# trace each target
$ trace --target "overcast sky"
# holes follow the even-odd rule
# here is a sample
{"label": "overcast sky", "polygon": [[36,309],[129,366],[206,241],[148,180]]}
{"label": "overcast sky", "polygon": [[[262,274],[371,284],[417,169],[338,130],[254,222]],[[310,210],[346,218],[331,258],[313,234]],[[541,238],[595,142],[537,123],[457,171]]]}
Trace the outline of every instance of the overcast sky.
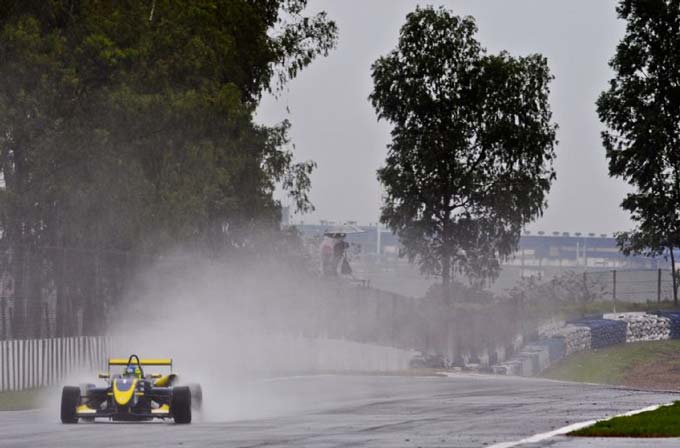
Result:
{"label": "overcast sky", "polygon": [[628,188],[621,180],[610,179],[599,135],[601,128],[593,104],[612,74],[607,64],[624,32],[624,24],[616,18],[614,0],[454,0],[435,2],[421,2],[413,0],[310,0],[310,11],[325,10],[339,26],[339,45],[328,57],[318,59],[290,84],[278,99],[266,96],[260,108],[258,118],[263,123],[272,124],[287,118],[292,122],[292,138],[297,159],[314,159],[319,165],[313,176],[311,197],[317,211],[294,220],[314,223],[322,219],[340,221],[355,220],[362,224],[374,223],[378,220],[381,194],[375,171],[384,163],[390,128],[386,122],[379,122],[367,98],[372,89],[370,66],[377,58],[395,48],[405,15],[419,5],[443,5],[457,14],[475,16],[479,30],[478,38],[491,54],[505,49],[513,55],[525,55],[538,52],[546,56],[555,79],[552,84],[551,103],[555,121],[559,124],[556,170],[558,179],[553,185],[546,214],[530,226],[529,230],[609,233],[630,228],[631,223],[619,205]]}

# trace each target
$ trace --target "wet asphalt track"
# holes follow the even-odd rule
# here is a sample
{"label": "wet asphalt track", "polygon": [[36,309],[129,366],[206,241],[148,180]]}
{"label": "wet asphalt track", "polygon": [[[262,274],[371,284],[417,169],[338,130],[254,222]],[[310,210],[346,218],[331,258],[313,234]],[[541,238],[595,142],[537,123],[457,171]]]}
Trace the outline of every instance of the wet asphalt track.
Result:
{"label": "wet asphalt track", "polygon": [[[59,424],[57,409],[40,411],[0,412],[0,447],[190,447],[479,447],[518,440],[580,421],[598,419],[655,404],[664,403],[680,398],[675,395],[533,379],[464,375],[447,378],[425,377],[351,376],[316,376],[284,378],[238,386],[235,402],[244,412],[234,409],[220,417],[211,416],[190,425],[176,425],[168,423],[83,423],[76,425]],[[642,446],[638,443],[627,445],[612,441],[589,441],[559,437],[529,446],[549,446],[557,448],[616,446]],[[649,446],[680,446],[680,440],[667,440],[668,445],[653,441]],[[206,389],[205,400],[211,400],[211,394]]]}

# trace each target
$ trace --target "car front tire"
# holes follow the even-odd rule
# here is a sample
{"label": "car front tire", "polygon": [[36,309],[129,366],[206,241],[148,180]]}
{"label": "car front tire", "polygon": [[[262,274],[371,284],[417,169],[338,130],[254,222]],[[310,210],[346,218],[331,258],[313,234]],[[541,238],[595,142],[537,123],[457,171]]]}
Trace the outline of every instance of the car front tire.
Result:
{"label": "car front tire", "polygon": [[171,413],[176,424],[186,424],[191,423],[192,418],[191,397],[191,392],[189,387],[174,387],[172,390],[172,395],[170,409],[171,407]]}
{"label": "car front tire", "polygon": [[79,387],[65,386],[62,391],[61,406],[61,422],[65,424],[73,424],[78,423],[78,419],[76,411],[77,406],[80,404],[81,391]]}

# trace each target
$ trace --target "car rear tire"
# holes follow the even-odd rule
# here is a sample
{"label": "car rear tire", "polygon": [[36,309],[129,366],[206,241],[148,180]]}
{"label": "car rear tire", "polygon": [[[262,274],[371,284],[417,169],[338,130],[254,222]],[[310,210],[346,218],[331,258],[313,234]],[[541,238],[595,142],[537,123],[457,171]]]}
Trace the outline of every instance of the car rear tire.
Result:
{"label": "car rear tire", "polygon": [[65,424],[73,424],[78,423],[78,419],[76,411],[77,406],[80,404],[81,391],[79,387],[65,386],[62,391],[61,406],[61,421]]}
{"label": "car rear tire", "polygon": [[195,410],[200,411],[202,407],[202,399],[203,401],[202,390],[201,385],[196,383],[192,383],[187,385],[190,390],[191,394],[191,398],[192,408]]}
{"label": "car rear tire", "polygon": [[191,392],[189,387],[174,387],[172,390],[172,395],[170,409],[171,407],[171,413],[176,424],[186,424],[191,423],[192,417]]}

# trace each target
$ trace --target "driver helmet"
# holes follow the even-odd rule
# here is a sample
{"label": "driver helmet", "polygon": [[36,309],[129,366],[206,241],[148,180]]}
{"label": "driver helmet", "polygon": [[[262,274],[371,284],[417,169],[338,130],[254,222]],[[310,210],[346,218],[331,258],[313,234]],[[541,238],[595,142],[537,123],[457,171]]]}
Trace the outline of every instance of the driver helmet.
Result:
{"label": "driver helmet", "polygon": [[124,375],[127,376],[132,376],[137,378],[141,378],[141,370],[138,365],[129,365],[125,367]]}

